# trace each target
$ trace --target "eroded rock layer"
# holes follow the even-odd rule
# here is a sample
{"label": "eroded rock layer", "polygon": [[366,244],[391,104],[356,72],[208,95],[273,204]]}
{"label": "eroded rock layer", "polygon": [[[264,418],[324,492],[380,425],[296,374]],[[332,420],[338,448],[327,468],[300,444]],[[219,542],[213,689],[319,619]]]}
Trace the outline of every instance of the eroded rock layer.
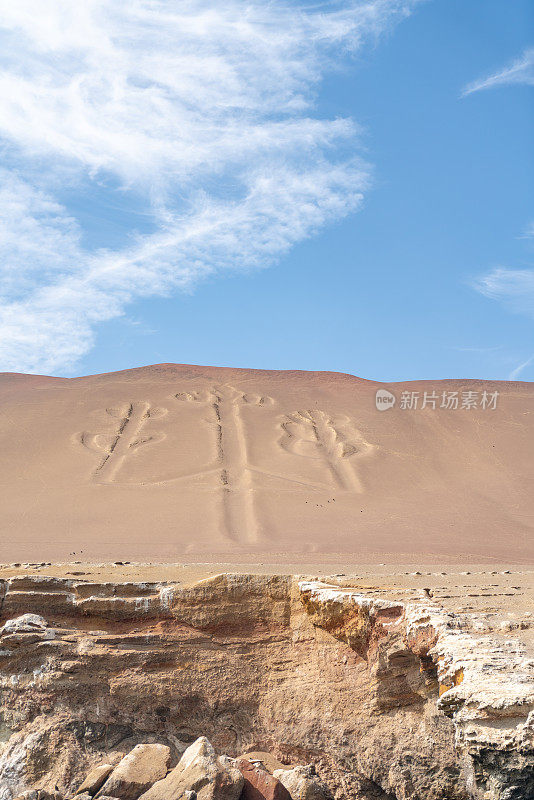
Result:
{"label": "eroded rock layer", "polygon": [[337,585],[283,576],[221,574],[188,588],[158,583],[106,583],[25,575],[0,582],[0,766],[0,800],[12,800],[28,788],[62,792],[65,797],[77,790],[93,767],[114,766],[139,743],[169,747],[169,769],[174,769],[185,748],[202,736],[207,737],[217,753],[237,757],[252,751],[270,752],[287,771],[295,764],[314,764],[320,778],[336,798],[419,800],[522,800],[534,796],[534,662],[528,658],[524,643],[473,635],[457,615],[447,613],[430,599],[404,602]]}

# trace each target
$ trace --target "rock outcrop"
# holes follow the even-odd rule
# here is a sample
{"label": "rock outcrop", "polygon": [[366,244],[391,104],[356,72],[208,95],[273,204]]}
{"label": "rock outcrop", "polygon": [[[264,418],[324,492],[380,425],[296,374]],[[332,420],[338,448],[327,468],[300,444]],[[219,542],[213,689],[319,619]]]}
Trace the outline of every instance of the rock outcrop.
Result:
{"label": "rock outcrop", "polygon": [[293,800],[332,800],[332,795],[327,787],[317,776],[313,765],[308,765],[304,766],[298,766],[291,769],[278,770],[274,771],[273,776],[279,780],[284,786]]}
{"label": "rock outcrop", "polygon": [[170,760],[170,748],[160,744],[139,744],[127,755],[123,758],[109,776],[100,789],[96,792],[96,797],[111,796],[121,800],[136,800],[157,781],[165,777],[167,773]]}
{"label": "rock outcrop", "polygon": [[76,795],[82,795],[86,793],[92,797],[100,790],[115,767],[110,764],[102,764],[93,768],[86,777],[85,779],[76,792]]}
{"label": "rock outcrop", "polygon": [[[12,734],[0,747],[0,800],[12,800],[25,791],[58,792],[68,799],[77,791],[129,800],[176,800],[194,792],[200,800],[238,800],[246,781],[232,759],[251,751],[267,751],[288,767],[273,776],[294,800],[372,800],[523,800],[534,795],[534,663],[521,642],[467,632],[460,617],[446,612],[430,600],[405,602],[336,585],[281,576],[222,574],[188,588],[159,584],[118,584],[24,576],[5,581],[0,625],[0,719]],[[145,777],[132,779],[139,752],[159,753],[162,757],[147,759]],[[100,787],[98,769],[107,763],[113,768]]]}
{"label": "rock outcrop", "polygon": [[148,791],[141,796],[141,800],[181,800],[187,792],[194,794],[196,800],[239,800],[244,784],[244,780],[240,772],[229,758],[218,757],[210,743],[205,737],[201,737],[185,751],[176,767],[163,779],[154,784]]}

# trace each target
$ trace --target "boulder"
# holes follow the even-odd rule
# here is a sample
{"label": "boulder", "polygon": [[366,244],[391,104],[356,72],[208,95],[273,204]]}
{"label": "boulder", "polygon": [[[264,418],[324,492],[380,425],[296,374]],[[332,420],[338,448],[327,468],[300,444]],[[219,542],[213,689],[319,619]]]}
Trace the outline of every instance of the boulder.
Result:
{"label": "boulder", "polygon": [[46,619],[36,614],[27,613],[15,618],[8,619],[0,630],[0,637],[2,641],[2,646],[13,650],[24,645],[29,645],[41,641],[51,640],[55,638],[55,634],[53,630],[47,627]]}
{"label": "boulder", "polygon": [[244,784],[243,776],[230,759],[217,756],[210,742],[204,737],[200,737],[184,752],[178,764],[164,779],[157,782],[141,796],[141,800],[210,800],[239,800]]}
{"label": "boulder", "polygon": [[93,768],[86,777],[85,779],[78,789],[76,795],[87,793],[92,796],[100,789],[113,770],[114,768],[112,764],[103,764]]}
{"label": "boulder", "polygon": [[282,783],[289,793],[292,800],[333,800],[333,796],[327,787],[317,776],[313,765],[297,766],[291,769],[279,769],[274,771],[274,776]]}
{"label": "boulder", "polygon": [[122,759],[102,785],[96,795],[101,800],[107,795],[121,800],[135,800],[156,782],[166,775],[170,759],[170,748],[161,744],[139,744],[127,755]]}
{"label": "boulder", "polygon": [[12,619],[8,619],[0,630],[0,635],[16,633],[30,633],[43,630],[47,628],[47,622],[42,616],[35,614],[27,613]]}
{"label": "boulder", "polygon": [[244,781],[244,786],[242,794],[242,800],[292,800],[291,796],[288,791],[280,781],[272,775],[257,762],[255,763],[247,759],[241,758],[235,762],[237,767],[243,775]]}

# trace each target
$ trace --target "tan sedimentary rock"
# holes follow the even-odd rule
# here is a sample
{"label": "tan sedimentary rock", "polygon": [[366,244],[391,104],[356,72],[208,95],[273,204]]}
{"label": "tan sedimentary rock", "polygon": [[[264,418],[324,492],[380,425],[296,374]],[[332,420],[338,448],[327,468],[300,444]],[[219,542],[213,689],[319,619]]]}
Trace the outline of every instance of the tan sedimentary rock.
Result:
{"label": "tan sedimentary rock", "polygon": [[59,792],[50,792],[42,790],[27,790],[17,797],[15,800],[63,800],[63,799]]}
{"label": "tan sedimentary rock", "polygon": [[112,764],[102,764],[95,767],[91,770],[77,790],[75,795],[81,795],[86,792],[93,796],[100,789],[114,768]]}
{"label": "tan sedimentary rock", "polygon": [[2,610],[3,617],[13,617],[29,613],[37,616],[45,607],[48,615],[55,613],[60,615],[83,614],[90,616],[100,616],[118,621],[139,617],[160,619],[173,616],[170,612],[170,604],[172,597],[172,589],[162,584],[144,583],[98,583],[65,579],[57,579],[36,575],[14,577],[6,582]]}
{"label": "tan sedimentary rock", "polygon": [[332,796],[325,784],[316,776],[314,768],[310,765],[298,766],[291,769],[282,769],[274,771],[274,777],[278,778],[288,791],[292,800],[331,800]]}
{"label": "tan sedimentary rock", "polygon": [[[403,637],[410,651],[421,659],[421,669],[435,669],[439,687],[437,709],[453,720],[455,728],[455,743],[462,760],[466,784],[473,797],[490,798],[520,798],[534,796],[534,662],[521,642],[501,641],[488,636],[475,637],[461,629],[458,619],[452,614],[446,614],[436,605],[408,603],[403,610],[402,619]],[[362,626],[368,633],[368,640],[382,637],[384,625],[384,601],[369,600],[357,592],[315,583],[300,582],[300,589],[317,623],[327,627],[340,617],[352,620],[354,608],[363,617]]]}
{"label": "tan sedimentary rock", "polygon": [[186,792],[195,792],[198,800],[239,800],[244,784],[242,775],[229,759],[218,757],[209,741],[204,737],[200,737],[184,753],[177,766],[164,779],[157,782],[145,793],[141,796],[141,800],[182,800]]}
{"label": "tan sedimentary rock", "polygon": [[147,789],[166,775],[171,755],[170,748],[160,744],[139,744],[119,762],[97,793],[96,798],[108,795],[115,797],[119,800],[136,800]]}
{"label": "tan sedimentary rock", "polygon": [[177,761],[190,742],[206,735],[216,752],[234,757],[243,752],[266,751],[289,764],[315,763],[318,775],[337,800],[395,797],[399,800],[522,800],[534,793],[533,666],[523,644],[467,632],[456,617],[430,601],[406,602],[339,586],[281,576],[223,574],[187,588],[166,584],[96,584],[79,580],[41,581],[38,576],[6,581],[1,622],[29,613],[45,613],[38,637],[14,642],[11,624],[0,638],[0,714],[15,733],[0,748],[0,800],[11,800],[28,788],[74,793],[90,769],[118,750],[128,753],[139,743],[167,745]]}
{"label": "tan sedimentary rock", "polygon": [[516,640],[499,640],[489,636],[474,637],[458,627],[454,616],[445,614],[436,607],[408,604],[406,610],[406,639],[413,651],[422,657],[429,656],[437,666],[437,673],[440,686],[438,708],[454,721],[457,749],[463,754],[468,786],[475,787],[482,782],[491,797],[523,797],[534,796],[534,659],[528,655],[524,645]]}

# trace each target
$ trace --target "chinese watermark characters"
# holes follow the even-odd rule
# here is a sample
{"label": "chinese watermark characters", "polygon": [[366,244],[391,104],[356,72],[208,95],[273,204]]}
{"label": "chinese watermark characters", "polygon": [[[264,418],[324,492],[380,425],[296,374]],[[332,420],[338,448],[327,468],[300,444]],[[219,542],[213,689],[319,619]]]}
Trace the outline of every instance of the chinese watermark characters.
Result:
{"label": "chinese watermark characters", "polygon": [[[434,410],[440,409],[449,410],[475,410],[490,411],[496,409],[499,395],[498,391],[453,390],[449,391],[445,390],[438,392],[434,390],[430,391],[411,391],[405,390],[400,395],[399,410],[423,410],[427,409]],[[397,400],[396,396],[388,390],[380,389],[376,391],[376,408],[380,411],[384,411],[394,407]]]}

